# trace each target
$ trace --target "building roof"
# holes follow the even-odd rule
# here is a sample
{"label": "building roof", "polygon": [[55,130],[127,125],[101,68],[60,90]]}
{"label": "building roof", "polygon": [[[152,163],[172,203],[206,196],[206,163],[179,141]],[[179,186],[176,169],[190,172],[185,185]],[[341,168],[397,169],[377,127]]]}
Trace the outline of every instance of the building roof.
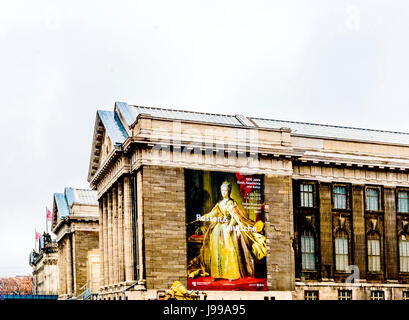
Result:
{"label": "building roof", "polygon": [[98,201],[97,192],[89,189],[79,189],[67,188],[67,194],[69,189],[73,196],[73,200],[71,204],[76,203],[86,205],[98,205]]}
{"label": "building roof", "polygon": [[134,115],[134,122],[139,114],[149,114],[154,117],[170,119],[177,120],[182,120],[203,122],[210,123],[218,124],[231,125],[243,126],[243,123],[238,120],[234,115],[227,115],[207,113],[197,112],[178,110],[166,109],[149,107],[137,106],[130,106],[130,109]]}
{"label": "building roof", "polygon": [[57,209],[61,218],[71,215],[71,208],[73,204],[92,205],[98,205],[97,192],[92,190],[86,189],[77,189],[69,187],[64,189],[64,193],[55,193],[54,198]]}
{"label": "building roof", "polygon": [[[359,128],[301,122],[251,117],[246,117],[242,115],[229,115],[190,111],[140,106],[129,105],[123,102],[116,102],[116,105],[123,116],[126,120],[126,125],[130,126],[136,119],[139,114],[148,114],[153,117],[160,118],[184,121],[193,121],[224,125],[231,125],[245,127],[250,127],[271,129],[290,128],[292,134],[304,136],[366,141],[373,142],[389,143],[409,145],[409,133]],[[122,138],[125,138],[126,131],[123,127],[122,121],[111,122],[117,125],[116,132],[124,132]]]}
{"label": "building roof", "polygon": [[94,133],[89,169],[88,182],[98,169],[101,152],[101,147],[104,129],[113,144],[122,144],[128,137],[131,128],[140,114],[147,114],[155,118],[171,120],[201,122],[211,124],[248,128],[271,129],[279,130],[283,128],[289,128],[292,135],[297,136],[336,139],[352,141],[356,141],[393,144],[404,146],[409,146],[409,133],[348,127],[343,126],[327,125],[302,122],[258,118],[256,117],[247,117],[243,115],[229,115],[161,108],[131,105],[124,102],[115,102],[114,111],[97,111],[97,115]]}
{"label": "building roof", "polygon": [[110,138],[112,143],[115,144],[122,144],[128,136],[127,132],[124,126],[118,116],[116,112],[108,111],[98,111],[98,114],[105,128],[107,133]]}
{"label": "building roof", "polygon": [[55,193],[54,196],[55,203],[58,211],[61,218],[63,218],[70,215],[70,208],[67,201],[65,194],[61,193]]}
{"label": "building roof", "polygon": [[318,124],[299,122],[278,120],[255,118],[250,118],[258,127],[263,128],[278,129],[284,127],[291,128],[291,133],[296,135],[311,136],[341,139],[354,140],[403,144],[409,145],[409,133],[367,129],[348,127],[329,125]]}

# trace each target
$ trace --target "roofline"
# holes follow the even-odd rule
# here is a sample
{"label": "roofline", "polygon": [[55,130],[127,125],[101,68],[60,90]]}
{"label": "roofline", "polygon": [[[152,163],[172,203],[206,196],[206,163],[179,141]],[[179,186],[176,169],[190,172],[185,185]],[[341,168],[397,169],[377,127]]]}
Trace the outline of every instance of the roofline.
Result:
{"label": "roofline", "polygon": [[89,164],[87,181],[89,182],[91,180],[92,176],[92,170],[94,157],[95,153],[97,136],[98,136],[98,131],[99,123],[102,122],[100,118],[98,110],[97,109],[94,125],[94,129],[91,147],[90,157]]}
{"label": "roofline", "polygon": [[[409,132],[390,131],[386,130],[375,129],[367,128],[352,127],[346,126],[331,125],[325,124],[313,123],[296,121],[286,120],[271,119],[265,118],[252,117],[248,117],[249,119],[271,121],[283,122],[288,123],[299,124],[316,126],[327,127],[345,129],[349,129],[366,131],[377,132],[385,133],[400,134],[409,135]],[[265,127],[261,127],[259,128],[263,128]]]}
{"label": "roofline", "polygon": [[[378,129],[366,128],[355,127],[334,125],[328,124],[314,123],[298,121],[276,119],[268,118],[257,117],[243,116],[249,120],[261,120],[282,122],[308,125],[328,127],[334,128],[347,129],[359,130],[386,133],[400,134],[409,135],[409,132],[405,132],[385,130]],[[131,107],[138,107],[159,110],[171,111],[191,113],[197,114],[219,116],[225,116],[237,119],[237,115],[218,113],[213,113],[194,111],[175,109],[167,108],[153,107],[137,105],[128,105]],[[155,118],[167,119],[171,118],[157,117]],[[265,128],[258,125],[256,127]],[[181,119],[182,121],[186,121],[185,119]],[[217,125],[219,123],[213,123]]]}
{"label": "roofline", "polygon": [[[99,168],[93,170],[93,159],[96,147],[96,139],[99,125],[102,121],[98,113],[105,110],[97,110],[95,119],[93,140],[87,181],[90,182],[91,190],[95,190],[95,179],[109,162],[122,151],[122,147],[134,141],[133,140],[127,129],[132,130],[141,118],[148,118],[156,120],[169,121],[179,121],[185,123],[203,124],[215,126],[270,131],[282,131],[286,128],[285,126],[271,127],[262,126],[256,123],[257,120],[265,121],[278,122],[293,124],[307,125],[311,126],[354,130],[365,132],[384,133],[408,136],[408,144],[400,142],[391,142],[386,139],[380,139],[376,138],[369,140],[364,137],[344,137],[335,135],[313,134],[305,134],[289,129],[291,136],[304,138],[343,141],[355,143],[386,145],[402,147],[409,147],[409,133],[403,132],[376,129],[372,129],[334,125],[284,120],[272,119],[257,117],[248,117],[238,114],[234,115],[230,114],[213,113],[167,108],[153,107],[137,105],[131,105],[124,102],[115,102],[114,114],[118,108],[117,104],[123,104],[129,107],[140,108],[144,108],[148,109],[143,113],[133,112],[136,117],[133,123],[127,123],[127,120],[119,117],[119,121],[128,133],[128,137],[123,142],[119,144],[119,148],[115,147],[107,156],[103,164],[101,162]],[[202,121],[200,120],[194,120],[171,118],[164,116],[153,115],[148,113],[149,109],[202,115],[218,116],[231,118],[237,120],[240,124]]]}
{"label": "roofline", "polygon": [[138,105],[128,105],[131,107],[136,107],[152,109],[159,110],[171,111],[182,112],[199,114],[208,115],[224,116],[231,117],[235,118],[235,115],[230,114],[212,113],[196,111],[187,110],[175,109],[165,108],[157,107],[153,107]]}

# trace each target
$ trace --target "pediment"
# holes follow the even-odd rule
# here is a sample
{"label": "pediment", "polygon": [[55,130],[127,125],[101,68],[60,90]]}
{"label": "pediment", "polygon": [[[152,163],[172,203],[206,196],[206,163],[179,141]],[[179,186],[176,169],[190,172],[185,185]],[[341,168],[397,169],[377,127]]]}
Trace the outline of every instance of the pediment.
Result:
{"label": "pediment", "polygon": [[90,181],[91,177],[95,174],[100,166],[101,162],[100,160],[101,156],[102,146],[104,142],[105,135],[105,131],[106,131],[100,118],[97,112],[94,128],[94,133],[92,145],[91,157],[89,167],[88,181]]}
{"label": "pediment", "polygon": [[128,132],[129,128],[126,121],[124,125],[124,117],[120,112],[120,111],[117,107],[115,111],[97,111],[94,129],[94,133],[89,167],[88,180],[90,182],[92,178],[101,166],[102,166],[115,145],[122,144],[128,137]]}
{"label": "pediment", "polygon": [[54,193],[53,198],[52,219],[51,225],[53,230],[59,223],[65,217],[70,215],[70,210],[66,200],[65,194],[61,193]]}

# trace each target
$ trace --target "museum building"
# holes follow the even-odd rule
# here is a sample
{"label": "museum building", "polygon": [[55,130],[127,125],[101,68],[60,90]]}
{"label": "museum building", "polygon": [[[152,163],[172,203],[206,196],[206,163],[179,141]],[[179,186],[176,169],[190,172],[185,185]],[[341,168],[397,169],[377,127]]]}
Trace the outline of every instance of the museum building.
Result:
{"label": "museum building", "polygon": [[96,191],[66,187],[63,193],[54,193],[53,198],[52,220],[51,224],[52,230],[56,237],[57,252],[58,284],[58,299],[63,300],[67,300],[72,299],[77,300],[82,299],[86,300],[94,297],[98,294],[100,283],[99,258],[99,243],[98,204]]}
{"label": "museum building", "polygon": [[409,134],[396,132],[353,128],[249,117],[135,106],[117,101],[113,111],[97,111],[94,132],[88,178],[91,188],[97,191],[99,209],[100,299],[156,299],[176,281],[206,299],[362,299],[409,299]]}
{"label": "museum building", "polygon": [[58,295],[59,276],[58,275],[58,247],[56,242],[51,237],[49,233],[44,232],[42,236],[41,235],[37,241],[36,239],[38,250],[33,250],[29,255],[29,263],[33,270],[32,293],[38,295]]}

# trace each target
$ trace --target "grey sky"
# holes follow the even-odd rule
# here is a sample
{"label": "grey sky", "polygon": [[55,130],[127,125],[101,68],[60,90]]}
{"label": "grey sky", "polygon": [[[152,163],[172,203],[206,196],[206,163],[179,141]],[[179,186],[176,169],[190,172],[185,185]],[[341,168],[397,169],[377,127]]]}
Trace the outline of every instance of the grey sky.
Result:
{"label": "grey sky", "polygon": [[29,274],[28,255],[34,244],[34,229],[41,231],[45,229],[45,206],[52,207],[52,193],[63,191],[64,186],[89,187],[86,180],[91,146],[96,109],[112,110],[115,101],[124,101],[131,104],[167,107],[200,111],[250,115],[260,117],[382,129],[408,132],[409,82],[409,4],[407,0],[381,1],[329,0],[315,1],[197,1],[193,0],[181,1],[30,1],[2,0],[0,4],[0,96],[2,104],[0,116],[1,175],[0,180],[0,276]]}

